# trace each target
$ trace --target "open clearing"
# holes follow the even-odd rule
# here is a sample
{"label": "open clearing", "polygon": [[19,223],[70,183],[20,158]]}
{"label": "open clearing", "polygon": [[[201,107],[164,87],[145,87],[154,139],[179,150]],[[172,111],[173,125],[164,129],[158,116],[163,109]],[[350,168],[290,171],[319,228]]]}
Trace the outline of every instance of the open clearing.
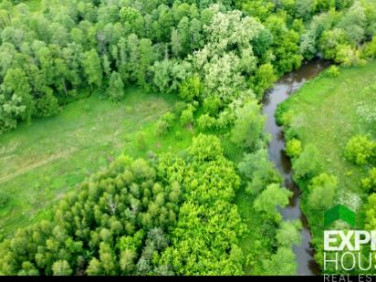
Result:
{"label": "open clearing", "polygon": [[376,109],[376,62],[374,61],[362,67],[340,68],[341,73],[337,78],[328,77],[325,72],[302,87],[300,91],[296,93],[289,99],[285,102],[284,106],[293,113],[292,122],[292,126],[305,147],[308,144],[313,144],[319,149],[321,156],[321,164],[326,172],[336,175],[339,181],[339,188],[355,191],[359,190],[360,178],[365,174],[367,170],[352,164],[345,160],[344,155],[344,149],[346,144],[351,137],[357,134],[369,134],[375,138],[375,129],[373,125],[366,122],[359,113],[360,106],[364,106],[364,101],[368,101],[365,106],[370,109]]}
{"label": "open clearing", "polygon": [[[64,107],[63,111],[53,118],[34,121],[30,126],[23,125],[16,130],[0,137],[0,196],[9,198],[8,204],[0,210],[0,227],[2,235],[7,235],[18,227],[40,218],[48,216],[50,211],[49,207],[64,194],[87,176],[105,166],[121,152],[137,157],[145,154],[150,150],[157,152],[170,148],[168,135],[162,140],[157,140],[154,136],[154,129],[155,121],[164,113],[168,111],[173,107],[175,100],[172,96],[162,96],[144,94],[141,90],[132,88],[127,90],[124,100],[117,104],[110,102],[107,98],[103,100],[95,96],[72,103]],[[145,132],[145,147],[142,151],[136,147],[135,135],[140,131]],[[180,150],[179,144],[173,149]]]}

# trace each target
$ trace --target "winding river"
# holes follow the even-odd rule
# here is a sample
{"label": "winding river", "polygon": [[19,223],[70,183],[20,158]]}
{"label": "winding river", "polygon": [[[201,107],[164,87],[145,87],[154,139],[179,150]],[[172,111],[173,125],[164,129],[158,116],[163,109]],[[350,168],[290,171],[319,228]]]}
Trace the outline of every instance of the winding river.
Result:
{"label": "winding river", "polygon": [[300,219],[303,226],[301,233],[302,240],[300,246],[294,246],[294,250],[298,264],[297,275],[316,275],[320,274],[320,269],[313,257],[314,251],[310,243],[311,239],[311,235],[307,219],[300,209],[300,190],[294,183],[292,179],[292,172],[290,159],[286,155],[284,151],[285,145],[282,129],[276,124],[275,113],[277,106],[285,100],[302,86],[306,81],[311,79],[321,72],[327,65],[325,62],[317,60],[305,64],[299,69],[282,77],[275,85],[273,89],[266,94],[263,103],[263,112],[266,117],[266,131],[270,133],[271,137],[271,141],[269,145],[269,158],[274,164],[284,179],[285,187],[291,190],[293,194],[287,207],[281,210],[284,220],[291,220]]}

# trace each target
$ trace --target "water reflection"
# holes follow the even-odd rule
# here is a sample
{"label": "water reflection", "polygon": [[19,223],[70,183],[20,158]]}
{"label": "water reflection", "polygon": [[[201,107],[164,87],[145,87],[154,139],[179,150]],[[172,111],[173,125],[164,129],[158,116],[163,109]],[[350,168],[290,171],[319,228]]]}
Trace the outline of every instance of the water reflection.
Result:
{"label": "water reflection", "polygon": [[287,207],[281,210],[284,220],[291,220],[300,219],[304,228],[301,232],[302,242],[300,246],[294,246],[294,251],[296,255],[298,264],[298,275],[316,275],[321,273],[318,265],[313,258],[314,250],[310,244],[311,236],[307,219],[300,209],[300,191],[293,181],[292,176],[291,164],[290,160],[286,155],[284,150],[285,146],[282,128],[277,125],[274,115],[278,104],[285,100],[309,80],[321,72],[328,64],[318,60],[303,65],[300,69],[284,76],[275,85],[273,89],[266,94],[263,103],[263,112],[266,117],[265,129],[271,136],[271,140],[269,144],[269,158],[274,164],[284,178],[285,187],[291,190],[293,194]]}

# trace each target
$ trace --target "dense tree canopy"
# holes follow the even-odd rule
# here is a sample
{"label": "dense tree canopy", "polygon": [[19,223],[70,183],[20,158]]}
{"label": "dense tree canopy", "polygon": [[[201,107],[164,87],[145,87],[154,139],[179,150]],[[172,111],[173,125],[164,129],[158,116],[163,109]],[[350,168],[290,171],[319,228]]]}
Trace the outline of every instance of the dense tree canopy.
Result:
{"label": "dense tree canopy", "polygon": [[[363,1],[317,1],[303,0],[279,1],[259,0],[255,1],[239,0],[235,6],[246,13],[246,17],[234,7],[232,1],[146,1],[119,0],[108,2],[94,1],[65,1],[41,1],[41,13],[33,13],[23,2],[13,9],[10,1],[4,1],[0,4],[1,20],[0,70],[1,86],[0,97],[1,105],[0,133],[13,128],[21,121],[30,121],[32,117],[56,115],[58,106],[62,104],[70,97],[76,97],[82,88],[89,86],[93,90],[107,90],[109,96],[116,100],[122,97],[115,90],[131,84],[158,91],[179,93],[182,98],[190,101],[194,99],[201,100],[209,96],[216,96],[225,105],[244,95],[250,95],[246,90],[250,85],[259,98],[271,86],[276,77],[299,66],[304,58],[310,59],[322,53],[325,59],[333,59],[340,63],[349,64],[361,63],[364,59],[375,56],[373,44],[367,44],[361,49],[361,44],[372,38],[376,31],[374,24],[375,4]],[[22,82],[22,89],[12,87],[12,78]]]}
{"label": "dense tree canopy", "polygon": [[[281,186],[282,180],[269,160],[266,151],[268,137],[264,131],[265,122],[260,103],[265,93],[280,76],[299,67],[303,61],[319,57],[349,66],[363,63],[376,55],[376,6],[372,1],[282,0],[201,1],[137,0],[94,1],[90,0],[41,0],[39,12],[32,11],[27,4],[5,0],[0,3],[0,135],[22,123],[30,124],[34,118],[50,117],[60,112],[65,104],[87,94],[102,96],[117,102],[124,97],[126,87],[135,85],[147,91],[178,96],[180,100],[174,113],[167,113],[158,120],[155,130],[156,137],[166,137],[174,126],[191,130],[196,135],[188,149],[175,154],[163,154],[149,160],[120,156],[105,169],[94,174],[62,199],[56,207],[53,220],[45,220],[18,231],[13,237],[4,239],[0,244],[0,274],[25,275],[214,275],[244,275],[246,257],[252,262],[261,256],[245,253],[241,240],[246,232],[246,225],[235,202],[237,192],[244,189],[252,199],[250,209],[262,218],[262,226],[271,229],[264,239],[268,247],[260,262],[260,272],[268,274],[293,274],[297,268],[292,246],[298,241],[300,226],[297,222],[283,222],[279,209],[288,205],[292,192]],[[337,189],[337,178],[320,171],[317,148],[309,145],[304,148],[298,139],[291,139],[285,151],[293,158],[294,179],[308,184],[306,191],[311,204],[308,208],[321,211],[333,204]],[[359,165],[373,163],[375,143],[362,136],[351,138],[346,147],[345,158]],[[213,135],[202,135],[215,131],[245,157],[236,165],[226,157],[220,139]],[[369,191],[376,189],[374,167],[363,181],[363,187]],[[145,135],[141,132],[136,137],[139,151],[145,150]],[[176,140],[181,137],[180,131],[176,131]],[[368,212],[370,226],[373,214]]]}

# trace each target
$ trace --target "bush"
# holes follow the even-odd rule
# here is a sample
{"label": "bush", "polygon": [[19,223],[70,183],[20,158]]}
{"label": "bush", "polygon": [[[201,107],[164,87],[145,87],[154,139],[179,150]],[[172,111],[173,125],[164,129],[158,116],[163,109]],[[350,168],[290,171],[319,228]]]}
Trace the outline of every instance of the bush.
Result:
{"label": "bush", "polygon": [[362,186],[362,188],[368,192],[368,193],[372,192],[373,194],[376,190],[376,167],[374,167],[369,170],[368,175],[367,177],[361,180]]}
{"label": "bush", "polygon": [[214,127],[216,123],[216,119],[210,116],[208,115],[210,114],[204,114],[203,116],[202,114],[198,120],[198,128],[203,131],[209,130],[213,128]]}
{"label": "bush", "polygon": [[340,73],[340,72],[337,66],[333,66],[329,67],[326,73],[329,77],[338,77]]}
{"label": "bush", "polygon": [[289,127],[291,124],[294,116],[294,112],[293,111],[288,109],[287,104],[283,103],[277,106],[276,112],[275,114],[277,125],[281,126],[284,125],[285,127]]}
{"label": "bush", "polygon": [[172,126],[176,118],[176,117],[173,113],[169,112],[166,113],[166,114],[161,117],[157,124],[156,129],[156,135],[160,137],[161,136],[166,136]]}
{"label": "bush", "polygon": [[323,173],[313,178],[311,183],[309,187],[309,191],[308,202],[311,209],[316,210],[326,210],[332,206],[337,192],[337,176],[328,175],[327,173]]}
{"label": "bush", "polygon": [[184,102],[177,102],[174,107],[174,111],[176,115],[180,116],[183,111],[187,108],[187,104]]}
{"label": "bush", "polygon": [[204,111],[209,114],[214,116],[215,115],[218,113],[221,102],[219,98],[217,97],[209,97],[204,100],[203,105]]}
{"label": "bush", "polygon": [[199,97],[201,90],[201,83],[198,74],[196,74],[184,81],[181,85],[179,91],[179,96],[183,99],[187,101],[191,101]]}
{"label": "bush", "polygon": [[306,147],[300,155],[299,158],[295,159],[293,163],[294,178],[295,180],[304,181],[309,179],[315,176],[319,171],[319,153],[316,147],[310,144],[306,146]]}
{"label": "bush", "polygon": [[169,126],[170,127],[172,126],[174,121],[175,121],[176,117],[173,113],[169,112],[168,112],[162,116],[161,119],[162,120],[166,121],[166,122]]}
{"label": "bush", "polygon": [[348,142],[345,149],[345,157],[350,161],[358,165],[364,165],[370,162],[371,160],[375,155],[375,143],[366,136],[357,135],[357,136],[352,137]]}
{"label": "bush", "polygon": [[159,120],[157,123],[156,128],[156,136],[160,137],[163,136],[167,135],[167,134],[169,130],[169,126],[167,122],[163,120]]}
{"label": "bush", "polygon": [[301,141],[297,139],[293,138],[294,139],[289,140],[286,145],[286,153],[289,157],[294,158],[299,157],[303,150],[302,147]]}
{"label": "bush", "polygon": [[192,108],[189,108],[185,109],[182,113],[180,117],[180,121],[182,125],[187,125],[193,123],[194,120]]}

